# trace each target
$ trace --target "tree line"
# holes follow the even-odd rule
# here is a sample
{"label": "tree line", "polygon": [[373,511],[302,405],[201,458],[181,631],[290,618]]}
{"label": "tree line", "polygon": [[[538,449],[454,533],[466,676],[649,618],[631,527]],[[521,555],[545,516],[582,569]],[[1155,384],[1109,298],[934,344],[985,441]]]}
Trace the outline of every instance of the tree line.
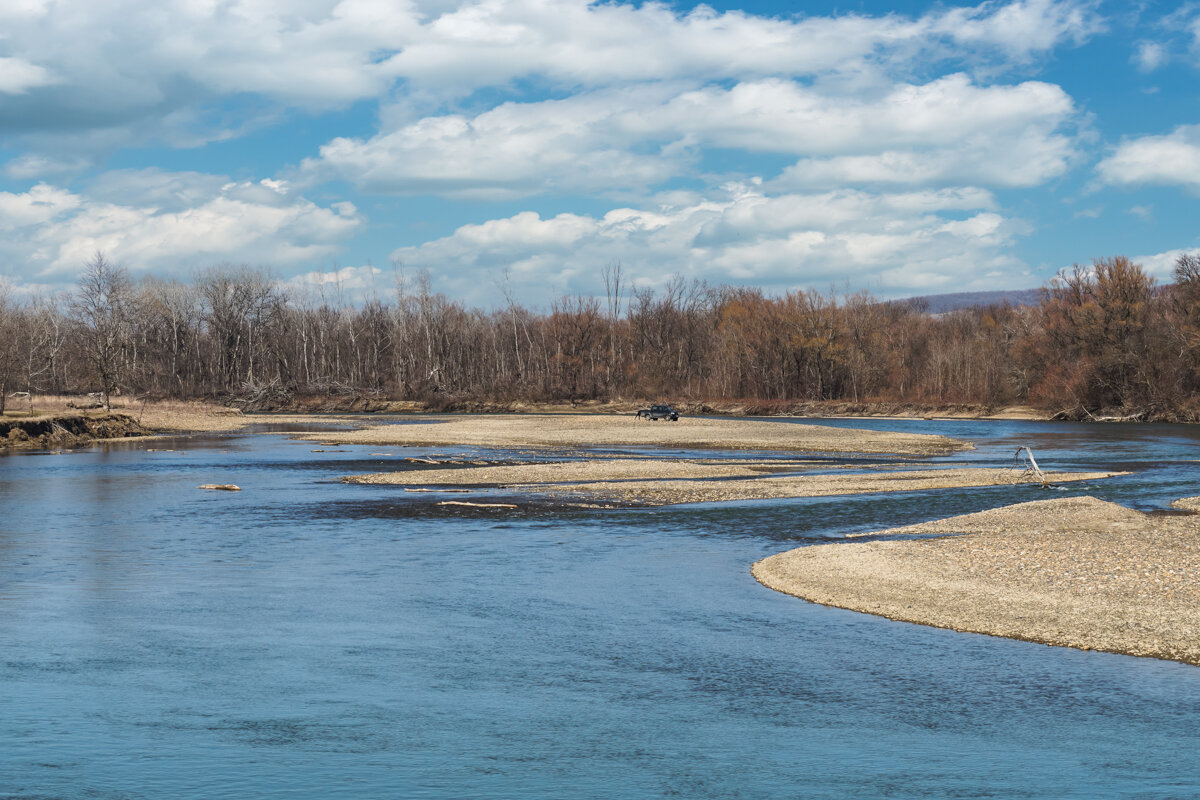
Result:
{"label": "tree line", "polygon": [[355,304],[320,295],[290,293],[264,270],[224,265],[187,280],[134,279],[99,253],[87,263],[75,290],[60,296],[18,299],[0,287],[0,410],[14,392],[65,394],[94,393],[155,398],[213,398],[257,408],[284,407],[302,397],[421,400],[446,409],[461,401],[554,401],[657,397],[677,402],[750,401],[767,408],[812,401],[995,407],[1023,403],[1079,419],[1103,414],[1153,419],[1196,419],[1200,386],[1200,256],[1180,256],[1172,284],[1158,287],[1140,266],[1123,257],[1101,259],[1051,280],[1036,306],[993,305],[934,315],[911,303],[878,301],[864,292],[842,296],[804,290],[771,297],[761,290],[674,279],[660,291],[628,286],[618,265],[604,269],[605,296],[565,296],[543,312],[529,309],[501,290],[506,302],[494,310],[473,309],[432,291],[427,273],[397,283],[394,291]]}

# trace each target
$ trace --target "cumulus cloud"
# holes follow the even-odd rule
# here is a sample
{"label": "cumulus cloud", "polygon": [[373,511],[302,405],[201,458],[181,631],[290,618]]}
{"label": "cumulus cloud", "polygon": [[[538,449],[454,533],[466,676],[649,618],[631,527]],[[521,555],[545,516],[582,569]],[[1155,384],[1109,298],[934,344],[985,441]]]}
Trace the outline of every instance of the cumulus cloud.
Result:
{"label": "cumulus cloud", "polygon": [[[1084,42],[1104,26],[1091,0],[995,0],[915,14],[766,17],[702,6],[682,12],[665,4],[576,0],[238,0],[232,3],[185,0],[26,0],[0,5],[0,135],[12,157],[3,173],[21,184],[0,195],[0,255],[49,281],[71,276],[97,248],[133,269],[172,271],[226,259],[315,269],[364,224],[352,203],[311,202],[300,190],[344,180],[368,192],[506,201],[530,195],[603,195],[634,206],[602,215],[525,213],[461,228],[454,235],[397,252],[406,262],[461,270],[462,296],[477,294],[492,269],[509,267],[532,287],[584,285],[605,262],[648,263],[642,279],[672,271],[779,287],[846,278],[930,291],[955,278],[962,264],[1007,270],[1016,264],[999,254],[1021,227],[998,211],[984,187],[1031,186],[1062,174],[1075,158],[1078,109],[1061,88],[1032,80],[1004,86],[999,78],[1064,45]],[[272,162],[277,180],[235,180],[194,172],[119,170],[84,179],[95,156],[127,148],[130,164],[146,143],[198,148],[281,119],[298,120],[310,113],[349,109],[355,129],[322,135],[319,153],[294,170]],[[768,181],[719,191],[709,188],[733,176],[763,175]],[[331,271],[344,287],[375,274],[357,267]],[[311,137],[341,121],[332,114],[304,127]],[[709,196],[661,195],[666,187],[712,192]],[[361,124],[377,103],[381,119],[374,133]],[[328,286],[324,273],[311,273],[309,284]]]}
{"label": "cumulus cloud", "polygon": [[251,0],[228,4],[184,0],[124,0],[112,3],[62,0],[53,4],[32,2],[0,10],[7,54],[0,62],[0,91],[13,95],[0,111],[0,130],[21,131],[103,128],[204,106],[223,96],[259,95],[279,104],[324,107],[384,96],[394,91],[463,96],[482,87],[510,87],[521,78],[570,89],[660,80],[745,80],[774,75],[806,77],[861,73],[869,67],[907,73],[927,59],[1020,63],[1065,42],[1081,42],[1101,27],[1089,4],[1075,0],[1029,0],[932,11],[920,17],[852,15],[775,20],[735,11],[717,13],[703,5],[683,14],[663,4],[590,3],[586,0],[471,0],[451,6],[370,0],[310,0],[301,4]]}
{"label": "cumulus cloud", "polygon": [[346,178],[369,190],[402,193],[436,192],[450,195],[492,199],[518,196],[542,191],[585,192],[616,186],[651,185],[666,180],[678,171],[679,154],[670,153],[668,148],[651,146],[641,149],[625,118],[640,103],[653,102],[664,92],[660,87],[638,90],[585,95],[562,100],[533,103],[507,103],[473,117],[450,115],[426,118],[366,140],[337,138],[320,149],[321,159],[306,162],[304,170]]}
{"label": "cumulus cloud", "polygon": [[583,86],[634,80],[731,77],[746,78],[778,74],[798,76],[861,70],[866,62],[907,70],[919,54],[975,59],[986,56],[1020,63],[1065,41],[1081,42],[1103,27],[1090,4],[1057,0],[1021,0],[1005,4],[986,2],[974,7],[936,10],[915,19],[895,14],[877,17],[854,15],[775,20],[733,11],[719,14],[704,5],[682,15],[663,4],[594,4],[553,0],[483,0],[464,4],[422,27],[421,36],[387,61],[390,67],[414,82],[448,88],[479,85],[482,76],[503,82],[530,75],[547,75]]}
{"label": "cumulus cloud", "polygon": [[1139,137],[1123,142],[1096,166],[1099,177],[1105,183],[1119,185],[1152,184],[1181,186],[1194,191],[1200,190],[1200,125],[1186,125],[1178,127],[1168,135]]}
{"label": "cumulus cloud", "polygon": [[1196,247],[1175,249],[1153,254],[1136,256],[1131,259],[1134,263],[1142,265],[1146,272],[1157,279],[1161,283],[1170,283],[1174,281],[1174,270],[1176,262],[1181,255],[1190,254],[1196,254],[1200,251]]}
{"label": "cumulus cloud", "polygon": [[29,275],[44,283],[69,282],[92,254],[99,250],[136,273],[151,270],[173,274],[224,259],[287,266],[329,259],[361,222],[355,207],[345,202],[326,209],[290,192],[287,186],[272,181],[228,182],[197,174],[173,174],[153,171],[113,175],[98,185],[96,194],[81,194],[41,183],[22,193],[0,192],[0,230],[4,231],[0,254],[8,264],[25,264]]}
{"label": "cumulus cloud", "polygon": [[494,282],[506,270],[517,294],[544,302],[560,292],[600,292],[596,277],[599,266],[620,261],[635,285],[653,286],[675,273],[717,283],[749,283],[777,290],[806,286],[850,285],[890,295],[1002,286],[1025,267],[1004,252],[1024,226],[995,212],[992,195],[976,188],[888,194],[845,190],[815,194],[768,196],[753,185],[733,185],[717,197],[689,197],[683,204],[667,202],[645,209],[619,208],[599,217],[567,213],[545,218],[532,212],[461,227],[450,236],[394,251],[393,258],[411,267],[430,269],[443,289],[485,305],[495,304]]}
{"label": "cumulus cloud", "polygon": [[357,303],[369,298],[386,295],[395,289],[395,280],[393,276],[385,275],[384,271],[369,264],[356,267],[343,267],[322,271],[311,271],[297,275],[282,281],[282,285],[288,289],[291,295],[301,301],[344,303]]}
{"label": "cumulus cloud", "polygon": [[922,84],[902,84],[863,97],[833,94],[788,80],[768,79],[721,87],[682,90],[665,84],[584,94],[562,100],[505,104],[472,117],[453,115],[424,118],[365,140],[338,138],[321,148],[320,158],[305,162],[305,172],[348,179],[369,190],[402,193],[432,192],[458,196],[516,196],[538,192],[579,192],[621,188],[646,188],[690,171],[704,148],[810,155],[781,176],[781,185],[813,187],[858,183],[985,183],[1003,186],[1031,186],[1063,173],[1074,155],[1074,142],[1061,128],[1076,116],[1073,102],[1060,87],[1038,82],[982,88],[960,73]]}

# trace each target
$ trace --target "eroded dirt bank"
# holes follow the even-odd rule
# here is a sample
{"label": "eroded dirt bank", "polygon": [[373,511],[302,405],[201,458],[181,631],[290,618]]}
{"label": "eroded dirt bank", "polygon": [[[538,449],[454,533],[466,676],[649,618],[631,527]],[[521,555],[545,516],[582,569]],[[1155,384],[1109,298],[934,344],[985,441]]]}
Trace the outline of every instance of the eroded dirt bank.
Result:
{"label": "eroded dirt bank", "polygon": [[129,415],[117,413],[89,414],[80,413],[28,418],[0,419],[0,449],[46,449],[79,447],[98,440],[142,436],[152,433]]}

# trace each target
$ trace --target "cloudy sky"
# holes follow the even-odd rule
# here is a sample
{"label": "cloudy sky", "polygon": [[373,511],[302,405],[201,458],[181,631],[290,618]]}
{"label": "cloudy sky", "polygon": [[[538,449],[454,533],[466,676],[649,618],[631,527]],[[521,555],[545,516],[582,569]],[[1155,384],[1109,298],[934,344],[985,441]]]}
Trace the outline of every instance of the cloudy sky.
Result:
{"label": "cloudy sky", "polygon": [[1064,265],[1125,253],[1164,278],[1176,253],[1200,246],[1200,5],[1032,0],[975,4],[882,2],[751,3],[706,5],[527,0],[0,0],[0,278],[23,294],[68,286],[96,250],[138,275],[179,276],[223,262],[269,267],[282,280],[391,292],[396,274],[428,269],[435,289],[483,308],[498,305],[504,285],[529,305],[544,306],[559,294],[599,292],[601,269],[619,262],[628,279],[653,287],[673,274],[782,292],[794,288],[869,290],[880,297],[1040,285]]}

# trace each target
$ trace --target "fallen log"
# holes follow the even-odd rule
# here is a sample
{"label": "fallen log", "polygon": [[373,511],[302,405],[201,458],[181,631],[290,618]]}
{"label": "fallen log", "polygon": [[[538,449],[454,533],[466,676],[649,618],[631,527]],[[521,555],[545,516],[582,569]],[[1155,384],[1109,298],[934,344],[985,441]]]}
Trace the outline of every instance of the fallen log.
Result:
{"label": "fallen log", "polygon": [[197,487],[198,489],[207,490],[232,491],[242,491],[239,486],[232,484],[205,484]]}
{"label": "fallen log", "polygon": [[1026,454],[1028,465],[1015,482],[1020,482],[1027,479],[1037,479],[1043,488],[1049,487],[1048,480],[1042,472],[1039,467],[1030,448],[1026,446],[1018,447],[1014,456],[1014,469],[1019,468],[1019,461],[1022,450]]}

